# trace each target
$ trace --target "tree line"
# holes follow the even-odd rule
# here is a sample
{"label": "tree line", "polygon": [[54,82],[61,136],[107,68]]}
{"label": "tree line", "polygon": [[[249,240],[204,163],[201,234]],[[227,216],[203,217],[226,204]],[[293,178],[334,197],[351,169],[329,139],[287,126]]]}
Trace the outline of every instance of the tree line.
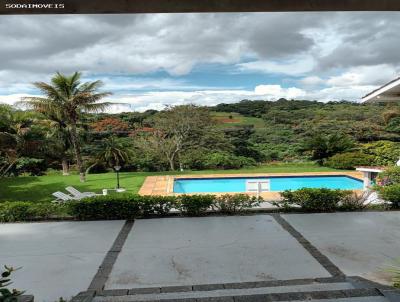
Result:
{"label": "tree line", "polygon": [[[249,100],[210,107],[187,105],[168,107],[161,111],[129,112],[118,114],[107,114],[103,112],[111,104],[102,100],[111,93],[101,91],[101,81],[81,83],[81,74],[64,75],[56,73],[50,83],[40,82],[33,83],[43,96],[23,98],[20,102],[28,109],[18,110],[7,105],[0,105],[0,176],[4,177],[25,174],[38,175],[46,173],[51,169],[60,170],[67,176],[71,168],[79,172],[81,181],[85,181],[85,174],[104,172],[118,165],[127,171],[158,171],[188,169],[227,169],[258,165],[274,161],[295,161],[312,160],[322,165],[327,165],[337,168],[352,168],[356,165],[367,164],[391,164],[400,156],[400,107],[396,104],[359,104],[345,101],[324,103],[316,101],[281,99],[277,101]],[[222,120],[215,117],[220,113],[226,114],[226,119]],[[233,113],[239,118],[233,123]]]}

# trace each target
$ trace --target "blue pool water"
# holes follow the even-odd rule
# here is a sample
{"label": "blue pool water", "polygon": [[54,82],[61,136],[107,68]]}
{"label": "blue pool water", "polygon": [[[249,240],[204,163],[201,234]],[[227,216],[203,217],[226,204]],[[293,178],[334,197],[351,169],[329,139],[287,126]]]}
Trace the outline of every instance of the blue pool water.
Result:
{"label": "blue pool water", "polygon": [[269,179],[271,191],[296,190],[302,188],[326,188],[333,189],[354,190],[363,188],[363,181],[347,176],[291,176],[293,177],[286,176],[282,177],[272,177],[222,178],[218,178],[176,179],[174,182],[174,193],[188,193],[221,192],[245,192],[246,180],[253,180],[258,179],[262,180]]}

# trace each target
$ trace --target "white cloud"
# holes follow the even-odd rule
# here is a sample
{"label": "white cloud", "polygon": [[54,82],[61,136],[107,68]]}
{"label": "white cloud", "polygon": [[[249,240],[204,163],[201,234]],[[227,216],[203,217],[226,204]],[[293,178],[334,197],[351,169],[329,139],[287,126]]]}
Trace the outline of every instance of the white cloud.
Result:
{"label": "white cloud", "polygon": [[350,87],[364,85],[381,85],[395,78],[398,74],[398,70],[393,66],[385,64],[378,64],[380,65],[368,66],[362,66],[354,67],[349,69],[345,72],[337,76],[333,76],[328,79],[327,82],[328,85],[342,87]]}
{"label": "white cloud", "polygon": [[321,78],[317,76],[308,76],[303,78],[299,81],[302,85],[307,86],[314,86],[319,85],[324,83],[324,80]]}
{"label": "white cloud", "polygon": [[320,101],[324,102],[333,101],[339,101],[343,100],[360,102],[362,96],[371,91],[377,88],[377,86],[366,85],[364,86],[359,86],[337,87],[330,87],[319,90],[309,91],[307,95],[307,99]]}
{"label": "white cloud", "polygon": [[253,99],[276,100],[280,98],[286,98],[290,99],[300,97],[306,95],[306,92],[296,87],[284,88],[279,85],[259,85],[253,90],[210,90],[188,91],[169,91],[151,92],[139,95],[126,95],[118,97],[118,101],[125,104],[118,107],[109,108],[108,112],[137,111],[144,111],[150,109],[162,110],[166,105],[197,104],[197,105],[212,106],[221,103],[231,103],[238,102],[244,99]]}
{"label": "white cloud", "polygon": [[305,96],[306,92],[303,90],[295,87],[285,88],[284,88],[279,85],[259,85],[257,86],[256,86],[254,91],[256,96],[257,95],[269,96],[268,99],[277,99],[282,98],[293,99]]}
{"label": "white cloud", "polygon": [[260,72],[270,74],[282,74],[294,76],[301,75],[305,74],[309,72],[314,68],[315,64],[313,58],[306,56],[300,56],[291,60],[283,61],[255,61],[237,64],[240,71],[251,72]]}
{"label": "white cloud", "polygon": [[18,102],[22,100],[23,97],[37,97],[40,95],[26,94],[11,94],[9,95],[0,95],[0,104],[4,104],[13,105],[15,108],[24,109],[24,106],[20,105],[22,104],[17,104]]}
{"label": "white cloud", "polygon": [[[210,104],[239,101],[243,98],[274,99],[279,97],[330,100],[356,100],[369,91],[398,76],[400,69],[398,52],[400,23],[399,12],[376,12],[364,13],[345,12],[341,13],[279,13],[219,14],[81,15],[45,16],[1,16],[0,27],[8,29],[0,32],[0,41],[6,41],[0,50],[0,102],[13,103],[20,95],[36,93],[31,84],[35,80],[46,81],[57,71],[68,73],[81,69],[88,80],[102,79],[106,84],[104,89],[114,91],[113,101],[126,103],[113,106],[115,111],[151,108],[162,109],[164,105],[191,102]],[[225,66],[226,68],[252,77],[251,73],[257,73],[257,79],[265,75],[264,85],[257,86],[254,91],[250,88],[233,90],[219,85],[212,87],[187,80],[184,76],[190,74],[195,66]],[[278,85],[268,85],[268,76],[284,80],[293,87],[285,88]],[[137,91],[151,91],[141,94]],[[250,87],[247,80],[246,87]]]}

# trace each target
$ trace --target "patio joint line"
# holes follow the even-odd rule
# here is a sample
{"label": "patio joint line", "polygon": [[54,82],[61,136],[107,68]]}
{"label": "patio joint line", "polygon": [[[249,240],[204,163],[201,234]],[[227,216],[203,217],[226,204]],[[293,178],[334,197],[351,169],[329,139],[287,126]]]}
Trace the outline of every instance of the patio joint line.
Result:
{"label": "patio joint line", "polygon": [[271,214],[274,218],[281,226],[284,229],[298,241],[308,253],[324,267],[332,276],[345,278],[345,274],[326,256],[321,252],[288,222],[279,214]]}
{"label": "patio joint line", "polygon": [[116,261],[118,256],[121,251],[126,240],[133,226],[134,221],[126,221],[118,234],[109,251],[108,251],[91,282],[88,288],[88,291],[102,291],[114,265]]}

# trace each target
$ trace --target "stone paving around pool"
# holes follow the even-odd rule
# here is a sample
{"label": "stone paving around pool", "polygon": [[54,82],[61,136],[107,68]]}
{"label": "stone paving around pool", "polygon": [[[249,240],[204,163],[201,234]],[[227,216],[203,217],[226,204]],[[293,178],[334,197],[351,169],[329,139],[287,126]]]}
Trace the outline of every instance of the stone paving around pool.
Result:
{"label": "stone paving around pool", "polygon": [[[361,172],[354,171],[342,172],[315,172],[293,173],[262,173],[240,174],[213,174],[191,175],[173,175],[147,176],[139,191],[139,195],[179,195],[178,193],[174,193],[173,190],[174,179],[185,178],[205,178],[238,177],[257,177],[280,176],[304,176],[343,175],[350,176],[362,180],[363,177]],[[265,201],[270,201],[279,200],[280,196],[279,192],[264,192],[260,194]],[[225,194],[227,193],[211,193],[215,195]],[[245,193],[249,194],[255,195],[251,193]]]}
{"label": "stone paving around pool", "polygon": [[[302,214],[262,214],[242,216],[213,216],[194,218],[139,219],[134,222],[114,221],[28,223],[16,224],[0,224],[0,263],[23,267],[15,275],[15,287],[27,290],[27,294],[34,294],[36,302],[54,302],[60,297],[67,299],[81,291],[88,293],[88,289],[114,294],[158,289],[158,292],[194,290],[196,284],[230,287],[233,293],[239,292],[243,285],[253,285],[247,292],[262,293],[282,291],[286,285],[289,291],[296,288],[309,289],[334,290],[324,297],[344,297],[348,294],[363,295],[357,298],[342,301],[389,301],[372,289],[352,289],[355,285],[342,277],[353,275],[359,275],[389,285],[388,275],[384,271],[386,266],[399,256],[400,244],[400,212],[365,212],[358,213]],[[93,302],[120,301],[99,295]],[[120,296],[122,301],[133,301],[132,297]],[[259,283],[274,287],[257,289]],[[186,294],[189,298],[200,294],[194,292]],[[336,283],[331,283],[334,278],[340,278]],[[337,298],[328,301],[341,301]],[[178,293],[170,295],[178,297]],[[300,293],[298,297],[306,297]]]}

